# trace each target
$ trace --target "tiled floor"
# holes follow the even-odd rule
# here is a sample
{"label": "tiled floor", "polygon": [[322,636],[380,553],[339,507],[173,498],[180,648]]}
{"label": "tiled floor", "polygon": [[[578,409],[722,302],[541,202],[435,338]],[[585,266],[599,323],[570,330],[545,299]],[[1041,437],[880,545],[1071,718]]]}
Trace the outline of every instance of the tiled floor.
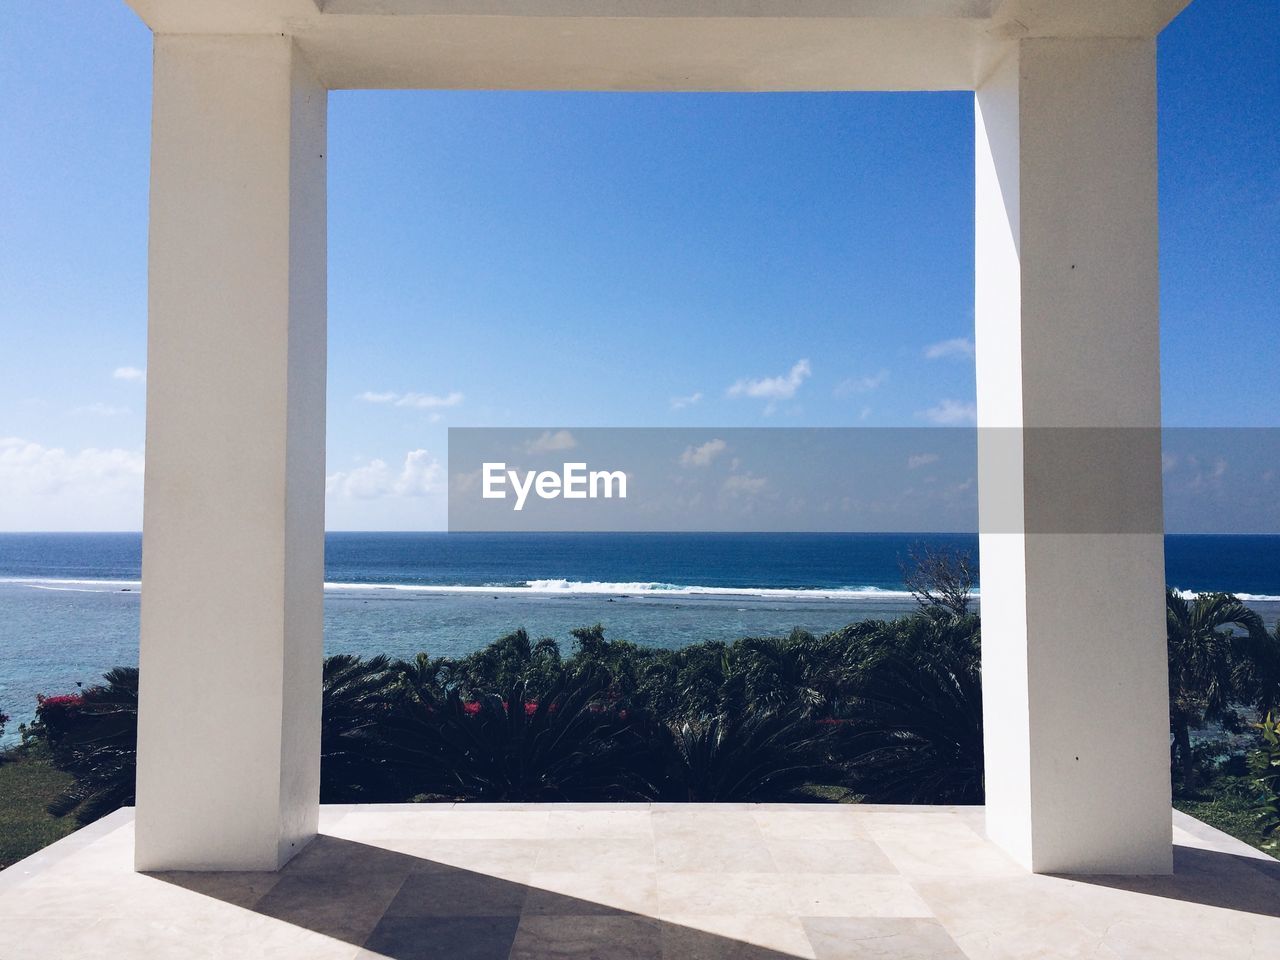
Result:
{"label": "tiled floor", "polygon": [[1028,875],[983,838],[979,808],[760,805],[458,806],[324,807],[321,835],[278,874],[136,874],[131,871],[132,811],[122,811],[0,874],[0,960],[95,958],[281,958],[285,960],[450,958],[600,958],[604,960],[785,960],[952,960],[998,958],[1265,958],[1280,957],[1280,864],[1175,813],[1176,872],[1173,878],[1066,878]]}

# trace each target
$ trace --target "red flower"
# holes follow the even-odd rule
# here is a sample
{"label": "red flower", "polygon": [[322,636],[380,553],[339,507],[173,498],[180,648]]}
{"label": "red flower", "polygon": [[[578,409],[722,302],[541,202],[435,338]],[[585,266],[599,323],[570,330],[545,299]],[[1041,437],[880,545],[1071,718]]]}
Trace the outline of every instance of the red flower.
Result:
{"label": "red flower", "polygon": [[83,705],[83,697],[78,694],[68,694],[51,696],[37,695],[37,710],[42,711],[50,709],[59,710],[68,710],[77,709]]}

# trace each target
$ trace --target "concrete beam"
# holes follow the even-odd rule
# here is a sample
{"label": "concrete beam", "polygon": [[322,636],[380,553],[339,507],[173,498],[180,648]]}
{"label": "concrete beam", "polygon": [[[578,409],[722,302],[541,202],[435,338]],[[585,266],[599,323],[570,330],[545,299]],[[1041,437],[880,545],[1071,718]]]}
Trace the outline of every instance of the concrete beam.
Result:
{"label": "concrete beam", "polygon": [[220,34],[277,33],[293,36],[322,84],[332,88],[564,89],[666,91],[963,90],[976,89],[1013,40],[1037,36],[1153,36],[1190,0],[700,0],[437,0],[128,0],[157,34],[213,33]]}

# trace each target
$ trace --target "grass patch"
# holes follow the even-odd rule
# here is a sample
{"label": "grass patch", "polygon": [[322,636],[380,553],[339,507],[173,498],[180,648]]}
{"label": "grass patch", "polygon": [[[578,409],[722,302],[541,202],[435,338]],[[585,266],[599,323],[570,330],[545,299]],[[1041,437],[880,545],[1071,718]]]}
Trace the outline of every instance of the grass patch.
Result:
{"label": "grass patch", "polygon": [[1266,844],[1275,842],[1262,836],[1257,810],[1258,788],[1253,779],[1246,777],[1222,776],[1205,787],[1195,798],[1174,798],[1175,808],[1274,857],[1276,849],[1267,849]]}
{"label": "grass patch", "polygon": [[39,747],[9,751],[0,764],[0,868],[5,868],[74,831],[77,827],[74,817],[55,818],[46,811],[47,804],[73,784],[73,777],[54,768],[43,751]]}

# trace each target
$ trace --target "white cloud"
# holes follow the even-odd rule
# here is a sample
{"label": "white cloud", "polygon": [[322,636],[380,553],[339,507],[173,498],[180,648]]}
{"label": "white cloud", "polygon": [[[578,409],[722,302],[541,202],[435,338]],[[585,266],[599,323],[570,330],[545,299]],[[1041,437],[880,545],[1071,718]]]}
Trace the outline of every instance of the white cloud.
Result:
{"label": "white cloud", "polygon": [[74,453],[14,437],[0,438],[0,498],[23,495],[48,495],[80,490],[88,494],[103,492],[135,491],[141,496],[144,459],[140,451],[88,448]]}
{"label": "white cloud", "polygon": [[545,431],[537,438],[525,444],[526,451],[531,454],[561,451],[575,448],[578,443],[570,432],[564,429],[555,432]]}
{"label": "white cloud", "polygon": [[456,407],[464,401],[464,394],[456,390],[444,395],[427,394],[414,392],[403,393],[366,391],[356,396],[359,400],[370,403],[395,405],[393,406],[421,409],[434,409]]}
{"label": "white cloud", "polygon": [[673,397],[670,401],[670,410],[677,411],[692,406],[698,403],[703,399],[703,392],[696,392],[687,396]]}
{"label": "white cloud", "polygon": [[839,397],[872,392],[885,384],[889,379],[890,375],[888,370],[881,369],[877,374],[847,379],[838,384],[832,395]]}
{"label": "white cloud", "polygon": [[138,382],[145,381],[146,374],[144,369],[130,366],[116,367],[112,374],[113,379]]}
{"label": "white cloud", "polygon": [[922,453],[909,456],[907,462],[907,466],[909,470],[914,470],[937,462],[941,459],[939,455],[935,453]]}
{"label": "white cloud", "polygon": [[736,497],[741,496],[752,496],[761,492],[768,484],[767,478],[748,474],[736,474],[729,477],[725,480],[722,489],[725,494]]}
{"label": "white cloud", "polygon": [[444,470],[440,463],[424,449],[408,451],[401,467],[397,471],[381,459],[374,459],[348,471],[339,471],[326,476],[326,493],[331,496],[361,500],[378,499],[388,497],[420,497],[438,493],[444,489]]}
{"label": "white cloud", "polygon": [[811,374],[810,360],[802,359],[795,363],[787,374],[759,379],[740,379],[728,388],[727,396],[733,398],[750,398],[767,400],[766,413],[772,413],[778,401],[792,399],[801,385]]}
{"label": "white cloud", "polygon": [[925,358],[930,360],[956,357],[961,358],[973,358],[975,351],[974,345],[971,339],[962,337],[945,340],[928,345],[924,352]]}
{"label": "white cloud", "polygon": [[707,467],[721,453],[728,449],[725,441],[721,439],[713,439],[697,447],[691,446],[687,447],[681,455],[680,462],[682,466]]}
{"label": "white cloud", "polygon": [[129,407],[115,406],[98,402],[71,409],[72,416],[113,417],[127,415],[130,411]]}
{"label": "white cloud", "polygon": [[0,530],[138,530],[141,526],[144,460],[142,450],[85,448],[74,452],[14,437],[0,438]]}
{"label": "white cloud", "polygon": [[971,401],[967,403],[951,399],[944,399],[936,405],[917,414],[935,424],[949,426],[976,423],[976,406]]}

